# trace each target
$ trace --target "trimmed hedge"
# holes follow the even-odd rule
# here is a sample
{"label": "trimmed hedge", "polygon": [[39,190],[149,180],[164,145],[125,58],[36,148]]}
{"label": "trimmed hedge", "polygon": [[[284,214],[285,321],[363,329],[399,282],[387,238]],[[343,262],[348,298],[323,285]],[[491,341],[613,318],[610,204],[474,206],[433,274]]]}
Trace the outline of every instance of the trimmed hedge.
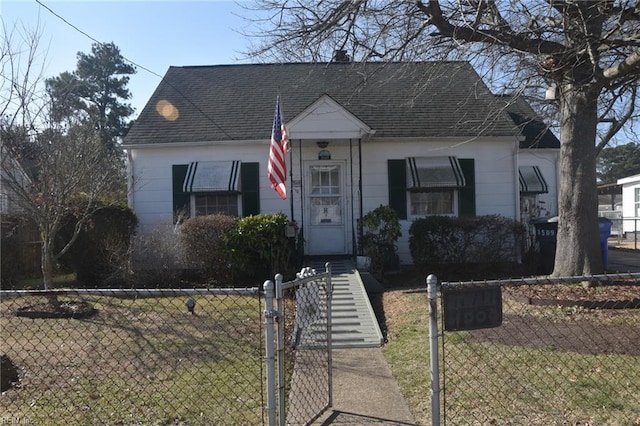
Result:
{"label": "trimmed hedge", "polygon": [[518,261],[520,256],[525,229],[522,224],[514,220],[498,215],[487,215],[473,218],[463,217],[457,218],[445,216],[434,216],[418,219],[413,222],[409,231],[410,236],[409,240],[410,250],[415,265],[424,269],[436,265],[459,264],[489,264],[512,263]]}
{"label": "trimmed hedge", "polygon": [[187,267],[197,271],[203,278],[217,286],[253,286],[260,285],[267,279],[272,279],[275,273],[289,274],[295,250],[295,239],[287,238],[285,234],[288,218],[282,213],[264,214],[238,218],[222,215],[197,216],[186,221],[179,229],[179,240]]}
{"label": "trimmed hedge", "polygon": [[273,214],[264,214],[245,217],[238,220],[237,227],[228,234],[227,244],[231,252],[232,267],[236,284],[243,285],[247,280],[259,285],[267,278],[273,279],[274,274],[281,273],[286,276],[290,275],[292,256],[295,250],[295,240],[285,236],[286,227],[289,222],[287,216],[281,212]]}
{"label": "trimmed hedge", "polygon": [[188,265],[200,270],[202,274],[212,280],[218,285],[227,285],[232,281],[231,266],[231,253],[227,245],[228,234],[237,227],[238,219],[231,216],[219,214],[204,216],[197,216],[189,219],[180,226],[179,236],[181,244],[184,250],[184,258]]}

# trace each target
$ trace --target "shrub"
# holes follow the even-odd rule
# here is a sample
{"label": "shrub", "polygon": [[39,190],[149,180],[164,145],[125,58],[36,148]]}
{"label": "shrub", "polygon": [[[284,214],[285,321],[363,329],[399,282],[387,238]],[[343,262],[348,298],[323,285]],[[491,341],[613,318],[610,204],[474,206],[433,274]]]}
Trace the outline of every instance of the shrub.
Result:
{"label": "shrub", "polygon": [[266,277],[272,277],[276,273],[289,274],[291,256],[294,250],[295,240],[286,237],[285,232],[288,221],[287,216],[281,213],[265,214],[245,217],[238,220],[236,228],[229,232],[227,242],[231,255],[232,270],[234,275],[234,281],[238,283],[247,280],[260,284]]}
{"label": "shrub", "polygon": [[207,278],[219,284],[231,282],[230,257],[231,253],[226,244],[227,234],[236,227],[237,218],[228,215],[216,214],[217,215],[197,216],[189,219],[179,227],[179,236],[184,252],[185,261],[190,265],[201,270]]}
{"label": "shrub", "polygon": [[135,236],[133,240],[131,261],[132,273],[129,277],[129,286],[133,288],[161,288],[180,287],[184,269],[182,250],[178,236],[178,232],[171,226],[160,226],[151,231]]}
{"label": "shrub", "polygon": [[[83,285],[91,285],[104,284],[108,285],[121,284],[129,270],[129,259],[132,235],[133,237],[137,223],[137,218],[130,208],[109,205],[96,210],[85,224],[77,238],[70,248],[60,259],[62,265],[73,270],[76,274],[76,280]],[[71,239],[77,220],[71,213],[58,234],[58,250]]]}
{"label": "shrub", "polygon": [[386,270],[395,269],[399,266],[399,259],[396,251],[395,244],[401,235],[401,231],[399,219],[395,210],[388,206],[382,205],[368,213],[358,222],[360,239],[359,244],[361,251],[371,259],[371,269],[375,276],[383,276]]}
{"label": "shrub", "polygon": [[413,222],[409,231],[410,236],[409,241],[411,254],[415,265],[424,268],[434,265],[453,264],[488,264],[517,262],[525,230],[523,225],[511,219],[497,215],[488,215],[472,218],[457,218],[442,216],[434,216],[418,219]]}
{"label": "shrub", "polygon": [[1,219],[0,240],[1,240],[0,255],[1,266],[0,273],[1,282],[3,287],[13,286],[19,278],[36,276],[41,275],[39,234],[36,226],[33,222],[26,218],[21,216],[13,216],[3,215]]}

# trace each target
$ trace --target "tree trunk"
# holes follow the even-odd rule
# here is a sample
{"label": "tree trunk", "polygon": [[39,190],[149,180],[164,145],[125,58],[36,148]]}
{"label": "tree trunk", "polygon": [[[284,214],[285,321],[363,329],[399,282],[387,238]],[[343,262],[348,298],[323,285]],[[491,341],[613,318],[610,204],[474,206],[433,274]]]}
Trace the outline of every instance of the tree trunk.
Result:
{"label": "tree trunk", "polygon": [[43,281],[44,289],[47,290],[51,289],[53,278],[53,260],[51,254],[51,245],[47,238],[42,238],[41,255],[41,269],[43,277]]}
{"label": "tree trunk", "polygon": [[599,274],[603,271],[597,215],[597,190],[595,164],[595,147],[597,119],[597,95],[591,85],[563,84],[560,88],[560,139],[561,143],[560,158],[559,218],[557,238],[557,246],[553,276],[565,276]]}
{"label": "tree trunk", "polygon": [[[47,237],[42,238],[41,259],[41,268],[43,276],[43,285],[45,290],[51,290],[53,282],[54,264],[53,256],[50,254],[53,249],[52,244]],[[60,309],[60,303],[55,292],[46,296],[49,304],[55,309]]]}

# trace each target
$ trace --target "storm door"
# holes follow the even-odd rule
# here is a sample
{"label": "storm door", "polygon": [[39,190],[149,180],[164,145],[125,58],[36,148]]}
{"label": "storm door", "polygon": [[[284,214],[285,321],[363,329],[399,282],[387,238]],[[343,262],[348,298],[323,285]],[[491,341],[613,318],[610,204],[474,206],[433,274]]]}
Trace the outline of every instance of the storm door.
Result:
{"label": "storm door", "polygon": [[306,183],[307,205],[305,210],[308,214],[305,223],[309,225],[305,238],[307,245],[307,254],[312,255],[346,254],[346,225],[347,221],[345,208],[344,167],[344,163],[322,161],[308,165]]}

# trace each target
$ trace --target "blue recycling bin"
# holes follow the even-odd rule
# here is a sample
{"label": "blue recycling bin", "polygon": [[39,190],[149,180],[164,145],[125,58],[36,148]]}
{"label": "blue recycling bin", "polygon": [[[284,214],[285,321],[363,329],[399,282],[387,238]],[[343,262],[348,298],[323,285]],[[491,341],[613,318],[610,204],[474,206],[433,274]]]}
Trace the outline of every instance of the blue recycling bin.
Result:
{"label": "blue recycling bin", "polygon": [[601,251],[602,255],[602,261],[604,269],[606,270],[608,266],[608,239],[611,235],[612,221],[607,218],[599,217],[598,220],[600,240]]}

